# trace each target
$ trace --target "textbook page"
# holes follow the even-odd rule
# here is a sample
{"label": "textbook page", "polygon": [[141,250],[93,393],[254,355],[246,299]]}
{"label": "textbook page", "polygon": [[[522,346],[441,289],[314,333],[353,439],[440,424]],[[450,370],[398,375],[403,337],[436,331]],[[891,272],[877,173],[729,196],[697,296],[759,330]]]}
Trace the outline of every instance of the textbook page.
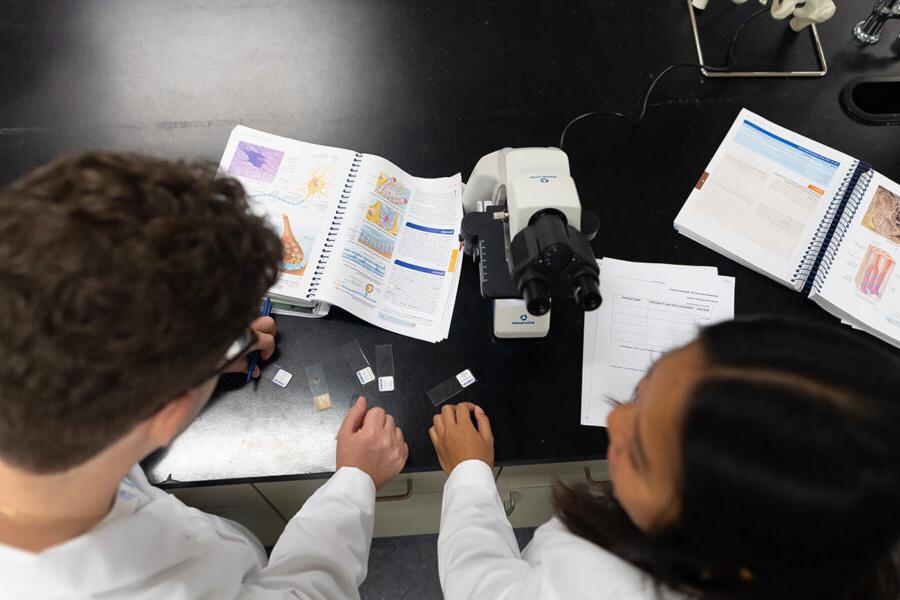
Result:
{"label": "textbook page", "polygon": [[610,399],[625,403],[632,397],[635,387],[655,360],[668,351],[692,340],[701,327],[733,318],[735,279],[718,275],[715,267],[703,267],[631,262],[604,258],[601,264],[601,293],[605,301],[597,310],[585,313],[581,425],[606,426],[606,418],[614,406]]}
{"label": "textbook page", "polygon": [[387,160],[371,155],[364,155],[336,242],[324,271],[322,284],[316,293],[318,299],[338,305],[359,317],[387,330],[419,339],[436,342],[446,338],[454,306],[461,258],[459,238],[462,215],[460,175],[431,179],[412,177]]}
{"label": "textbook page", "polygon": [[237,179],[245,186],[252,211],[265,218],[268,224],[281,238],[283,249],[282,261],[279,265],[279,278],[270,291],[270,295],[296,303],[306,301],[312,274],[321,255],[332,218],[337,207],[355,155],[352,151],[302,142],[237,125],[231,132],[220,165],[220,172]]}
{"label": "textbook page", "polygon": [[809,297],[832,312],[895,346],[900,346],[900,275],[896,264],[900,259],[900,185],[877,173],[873,173],[873,177],[832,261],[820,291],[814,287]]}
{"label": "textbook page", "polygon": [[849,156],[778,126],[744,109],[736,120],[675,220],[675,227],[680,233],[784,284],[800,289],[803,283],[792,285],[792,278],[809,244],[843,181],[856,162]]}

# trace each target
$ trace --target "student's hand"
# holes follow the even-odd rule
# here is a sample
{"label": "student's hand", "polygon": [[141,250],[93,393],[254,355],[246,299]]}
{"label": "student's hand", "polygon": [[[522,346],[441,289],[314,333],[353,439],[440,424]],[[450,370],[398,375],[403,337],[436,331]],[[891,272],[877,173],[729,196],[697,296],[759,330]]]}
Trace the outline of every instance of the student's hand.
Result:
{"label": "student's hand", "polygon": [[376,407],[367,411],[367,401],[361,395],[345,417],[338,433],[336,464],[337,469],[346,466],[358,468],[371,476],[377,490],[396,476],[405,466],[409,451],[400,428],[396,426],[393,417],[386,414],[382,408]]}
{"label": "student's hand", "polygon": [[[256,333],[258,339],[256,343],[250,347],[244,356],[233,363],[223,371],[227,373],[246,373],[248,368],[248,356],[252,351],[259,350],[261,359],[265,360],[271,357],[275,349],[276,324],[273,318],[267,316],[265,317],[259,317],[250,324],[250,328]],[[261,372],[259,366],[255,366],[253,374],[253,378],[258,378]]]}
{"label": "student's hand", "polygon": [[[440,414],[435,415],[429,433],[442,468],[449,475],[459,463],[472,459],[480,460],[492,467],[494,459],[494,442],[488,417],[480,407],[468,402],[463,402],[456,405],[444,405]],[[472,421],[472,413],[477,423],[477,430]]]}

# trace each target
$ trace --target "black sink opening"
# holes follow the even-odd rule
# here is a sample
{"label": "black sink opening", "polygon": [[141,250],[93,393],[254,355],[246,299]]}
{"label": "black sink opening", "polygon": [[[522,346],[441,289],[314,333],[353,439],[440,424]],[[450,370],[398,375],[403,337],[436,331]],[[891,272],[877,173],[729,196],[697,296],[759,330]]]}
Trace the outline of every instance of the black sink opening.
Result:
{"label": "black sink opening", "polygon": [[852,81],[844,88],[841,97],[846,112],[863,123],[883,125],[894,124],[900,124],[900,77],[890,77],[888,78],[863,78]]}
{"label": "black sink opening", "polygon": [[852,93],[854,103],[865,112],[873,114],[900,114],[900,81],[870,81],[857,84]]}

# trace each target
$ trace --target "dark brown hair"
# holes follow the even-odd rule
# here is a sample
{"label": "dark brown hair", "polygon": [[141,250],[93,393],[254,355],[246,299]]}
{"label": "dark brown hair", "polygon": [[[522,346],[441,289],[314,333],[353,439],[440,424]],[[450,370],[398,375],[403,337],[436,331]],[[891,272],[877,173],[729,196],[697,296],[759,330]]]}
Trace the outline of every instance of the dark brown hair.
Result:
{"label": "dark brown hair", "polygon": [[676,524],[648,535],[634,526],[612,493],[594,494],[585,489],[556,488],[556,504],[569,530],[605,548],[650,574],[658,583],[703,599],[738,599],[895,600],[900,592],[896,549],[900,533],[900,358],[850,331],[787,319],[753,318],[716,325],[701,332],[698,340],[709,370],[688,397],[681,435],[680,515]]}
{"label": "dark brown hair", "polygon": [[11,464],[35,472],[53,472],[70,468],[92,457],[214,369],[228,347],[254,317],[262,294],[274,283],[281,251],[279,239],[248,208],[243,187],[233,178],[215,178],[215,167],[209,164],[172,162],[139,155],[99,151],[63,158],[39,168],[0,191],[0,457]]}

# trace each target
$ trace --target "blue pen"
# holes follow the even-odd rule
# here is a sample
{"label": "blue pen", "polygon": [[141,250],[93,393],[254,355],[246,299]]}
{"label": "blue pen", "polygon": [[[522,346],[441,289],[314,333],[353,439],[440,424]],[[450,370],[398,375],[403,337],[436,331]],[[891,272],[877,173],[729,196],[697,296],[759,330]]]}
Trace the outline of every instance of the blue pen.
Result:
{"label": "blue pen", "polygon": [[[253,372],[257,364],[259,355],[259,351],[255,351],[250,354],[249,361],[249,366],[245,382],[250,382],[252,379]],[[270,315],[272,304],[270,298],[266,297],[264,299],[261,311],[261,316],[265,317]]]}

